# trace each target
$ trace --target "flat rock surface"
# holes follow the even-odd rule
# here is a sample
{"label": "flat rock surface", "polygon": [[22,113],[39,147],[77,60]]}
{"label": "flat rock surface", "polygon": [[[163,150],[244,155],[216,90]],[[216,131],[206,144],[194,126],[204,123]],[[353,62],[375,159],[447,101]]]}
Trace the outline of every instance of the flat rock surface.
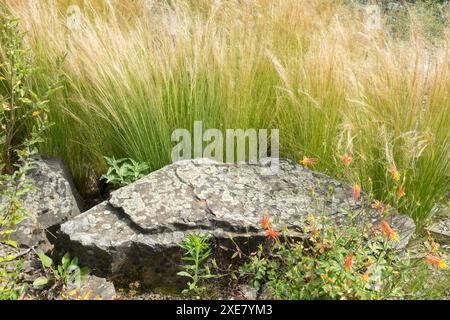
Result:
{"label": "flat rock surface", "polygon": [[[349,212],[365,212],[365,220],[380,223],[380,215],[371,209],[364,196],[358,201],[353,201],[351,186],[286,160],[280,160],[279,169],[270,175],[264,174],[271,160],[267,159],[258,164],[225,164],[206,159],[181,161],[163,168],[134,183],[113,192],[110,199],[62,225],[60,246],[69,250],[101,275],[116,275],[120,277],[131,273],[132,268],[141,276],[143,281],[152,284],[173,278],[179,264],[179,245],[187,232],[208,232],[217,239],[224,240],[231,235],[236,239],[258,242],[265,237],[259,222],[264,213],[270,215],[272,227],[279,230],[285,229],[290,237],[303,237],[302,227],[308,214],[318,215],[325,214],[332,216],[340,223],[345,223]],[[400,240],[399,247],[405,246],[415,227],[413,220],[403,215],[395,214],[388,218],[393,227],[399,230]]]}

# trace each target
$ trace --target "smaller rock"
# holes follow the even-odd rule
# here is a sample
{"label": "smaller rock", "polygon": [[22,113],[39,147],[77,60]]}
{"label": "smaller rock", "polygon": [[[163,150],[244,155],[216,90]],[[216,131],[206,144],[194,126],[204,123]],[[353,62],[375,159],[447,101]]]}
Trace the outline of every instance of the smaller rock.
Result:
{"label": "smaller rock", "polygon": [[89,300],[112,300],[115,298],[116,294],[115,288],[113,283],[108,281],[104,278],[93,276],[89,276],[82,284],[79,290],[79,296],[85,297]]}
{"label": "smaller rock", "polygon": [[445,219],[447,220],[443,220],[438,222],[434,224],[429,228],[427,230],[435,237],[437,241],[448,244],[450,244],[450,218]]}
{"label": "smaller rock", "polygon": [[[20,246],[30,247],[34,246],[43,251],[51,250],[51,244],[47,238],[47,234],[54,237],[52,229],[80,214],[82,206],[82,200],[75,188],[68,170],[61,160],[42,157],[38,156],[33,160],[33,169],[27,173],[27,178],[33,181],[34,189],[23,195],[22,200],[23,206],[30,215],[27,217],[16,226],[16,231],[12,236],[12,240],[16,241]],[[0,204],[8,199],[0,199]]]}
{"label": "smaller rock", "polygon": [[258,290],[248,285],[243,285],[241,286],[240,287],[240,291],[245,299],[248,300],[257,300]]}

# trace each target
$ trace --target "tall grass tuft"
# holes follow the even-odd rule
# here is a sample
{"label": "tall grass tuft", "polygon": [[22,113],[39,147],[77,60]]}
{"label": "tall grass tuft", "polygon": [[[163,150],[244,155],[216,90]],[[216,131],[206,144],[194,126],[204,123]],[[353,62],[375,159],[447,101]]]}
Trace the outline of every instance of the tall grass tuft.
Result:
{"label": "tall grass tuft", "polygon": [[[99,176],[105,172],[104,156],[127,157],[150,163],[152,171],[169,163],[172,144],[170,134],[176,128],[192,128],[194,120],[202,120],[207,128],[280,128],[282,155],[296,160],[305,155],[320,159],[316,168],[334,176],[360,183],[367,189],[372,186],[377,197],[386,199],[389,183],[388,167],[394,164],[405,178],[406,196],[396,205],[422,225],[427,221],[434,206],[448,192],[450,103],[449,29],[441,21],[432,41],[428,41],[429,15],[410,6],[401,22],[405,26],[401,38],[392,33],[392,16],[383,16],[383,30],[368,30],[365,25],[364,6],[352,1],[287,0],[237,1],[186,1],[99,1],[91,0],[77,1],[83,16],[79,30],[66,28],[66,12],[69,0],[15,0],[6,2],[12,14],[21,18],[28,35],[27,39],[44,74],[57,74],[60,60],[65,81],[64,89],[51,103],[50,120],[55,123],[41,152],[64,158],[71,169],[81,190],[85,191],[90,175]],[[352,175],[344,175],[339,162],[344,153],[353,154]],[[36,77],[35,86],[45,86],[46,77]]]}

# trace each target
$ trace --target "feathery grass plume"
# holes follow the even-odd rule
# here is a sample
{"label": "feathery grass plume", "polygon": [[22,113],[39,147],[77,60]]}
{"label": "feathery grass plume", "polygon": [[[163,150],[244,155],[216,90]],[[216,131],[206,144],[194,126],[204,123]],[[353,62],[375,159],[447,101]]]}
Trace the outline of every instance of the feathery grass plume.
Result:
{"label": "feathery grass plume", "polygon": [[[22,19],[23,28],[28,32],[27,41],[44,73],[57,73],[57,61],[64,60],[62,66],[65,78],[64,90],[51,103],[50,120],[55,123],[41,152],[65,158],[81,191],[89,180],[88,172],[94,172],[98,177],[106,171],[103,156],[125,157],[149,163],[153,170],[169,164],[172,145],[170,138],[172,130],[180,127],[191,129],[195,120],[202,120],[207,128],[280,128],[281,155],[297,160],[304,154],[321,160],[313,168],[338,177],[341,171],[339,159],[350,147],[353,157],[351,178],[359,180],[364,191],[372,178],[375,197],[382,199],[387,196],[390,181],[386,179],[386,145],[391,159],[406,177],[405,186],[409,195],[402,200],[400,209],[422,223],[428,218],[432,208],[447,192],[449,167],[450,73],[448,25],[429,26],[431,14],[421,7],[412,7],[402,13],[404,19],[393,21],[388,13],[382,17],[383,30],[368,30],[365,26],[364,7],[355,1],[299,1],[295,0],[229,1],[206,0],[198,1],[110,1],[80,0],[75,2],[80,8],[79,28],[71,29],[66,26],[68,0],[13,0],[6,3],[12,14]],[[34,79],[37,87],[46,85],[44,76]],[[427,30],[433,30],[433,39],[429,42]]]}

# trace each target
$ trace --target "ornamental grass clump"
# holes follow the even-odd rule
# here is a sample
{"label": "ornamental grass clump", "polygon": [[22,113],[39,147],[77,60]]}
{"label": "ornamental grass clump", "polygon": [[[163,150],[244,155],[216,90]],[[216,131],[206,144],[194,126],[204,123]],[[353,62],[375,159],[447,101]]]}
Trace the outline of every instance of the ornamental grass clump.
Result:
{"label": "ornamental grass clump", "polygon": [[78,3],[81,15],[74,26],[67,27],[67,0],[6,1],[5,7],[22,21],[27,44],[35,54],[42,73],[34,77],[34,85],[39,89],[49,84],[43,74],[54,75],[59,73],[58,61],[63,61],[64,89],[50,103],[49,119],[56,124],[49,131],[40,152],[63,158],[70,168],[82,194],[87,188],[88,182],[105,174],[107,170],[103,157],[130,158],[155,170],[169,163],[173,144],[170,138],[173,129],[186,128],[192,131],[194,121],[202,120],[206,128],[279,129],[281,156],[293,159],[308,155],[301,163],[337,178],[348,178],[347,173],[340,166],[342,160],[352,167],[351,182],[372,190],[377,198],[383,200],[389,198],[390,184],[400,182],[390,178],[386,163],[398,169],[400,175],[409,177],[400,185],[407,191],[399,203],[399,210],[413,217],[421,227],[427,223],[436,204],[443,200],[448,190],[450,101],[449,25],[438,21],[445,21],[447,11],[439,9],[439,19],[432,20],[439,4],[427,7],[414,4],[401,10],[403,19],[394,19],[392,8],[381,15],[381,30],[367,29],[365,7],[357,1],[267,1],[187,1],[155,2],[140,0],[134,2],[85,0]]}

